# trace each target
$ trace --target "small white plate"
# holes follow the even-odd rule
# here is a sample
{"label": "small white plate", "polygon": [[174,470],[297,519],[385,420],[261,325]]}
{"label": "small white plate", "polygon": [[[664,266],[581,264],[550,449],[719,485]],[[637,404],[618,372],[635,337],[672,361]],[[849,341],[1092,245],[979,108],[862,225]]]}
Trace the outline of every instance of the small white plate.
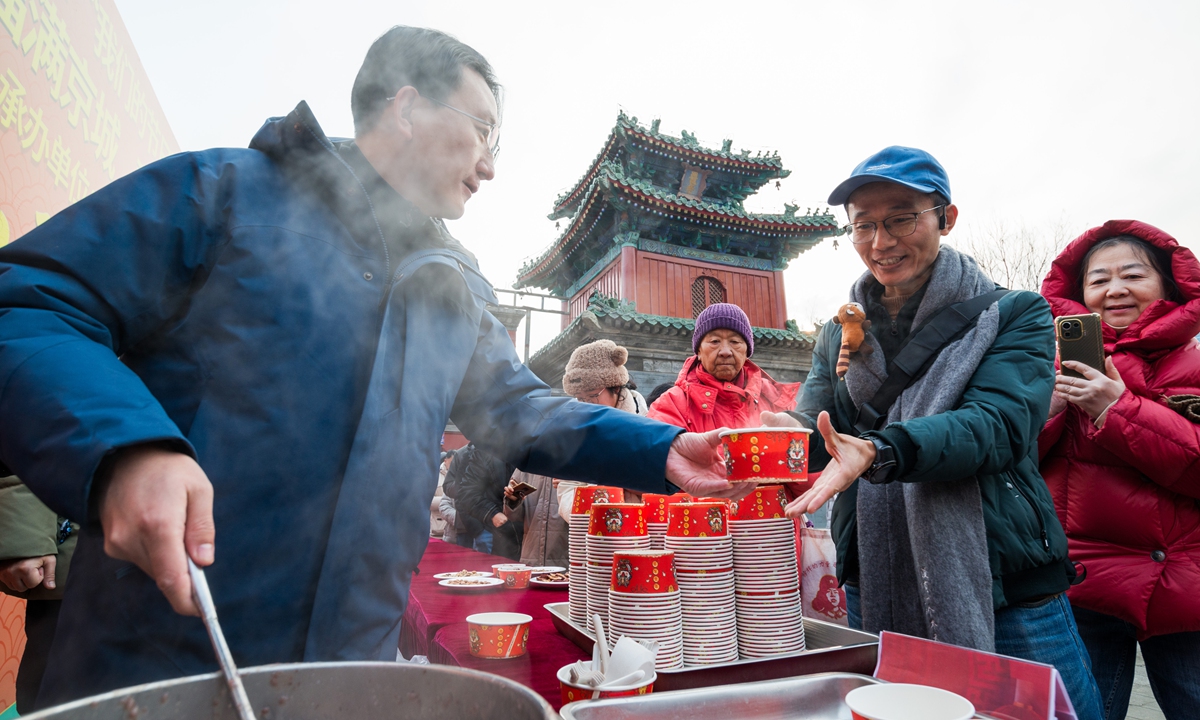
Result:
{"label": "small white plate", "polygon": [[570,580],[558,581],[547,581],[537,577],[532,577],[529,582],[531,586],[543,588],[565,588],[570,586]]}
{"label": "small white plate", "polygon": [[566,567],[556,566],[530,566],[531,574],[535,576],[539,575],[566,571]]}
{"label": "small white plate", "polygon": [[[440,580],[438,584],[451,590],[467,592],[487,591],[504,585],[504,581],[498,578],[490,577],[472,577],[470,578],[453,578]],[[472,580],[479,584],[462,585],[458,584],[452,584],[455,579],[464,580]]]}
{"label": "small white plate", "polygon": [[[456,572],[451,572],[435,574],[433,578],[440,580],[452,579],[465,577],[470,578],[490,578],[494,576],[493,572],[479,571],[460,571]],[[471,575],[460,575],[461,572],[471,572]]]}

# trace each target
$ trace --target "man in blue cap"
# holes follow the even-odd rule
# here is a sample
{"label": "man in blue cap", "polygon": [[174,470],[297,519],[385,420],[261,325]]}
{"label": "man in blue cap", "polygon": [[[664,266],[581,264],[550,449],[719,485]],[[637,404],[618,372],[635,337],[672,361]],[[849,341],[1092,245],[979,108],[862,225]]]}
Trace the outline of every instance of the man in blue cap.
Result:
{"label": "man in blue cap", "polygon": [[851,354],[843,379],[837,371],[843,326],[828,322],[821,331],[796,413],[763,415],[763,423],[813,426],[811,468],[824,470],[811,489],[788,506],[791,515],[814,511],[835,496],[832,525],[852,623],[873,632],[888,630],[1055,665],[1063,677],[1080,720],[1101,717],[1098,692],[1065,595],[1076,573],[1067,556],[1066,538],[1039,470],[1036,440],[1047,415],[1054,378],[1054,340],[1050,307],[1037,293],[1001,290],[969,257],[939,242],[954,229],[958,216],[945,170],[933,156],[919,149],[892,146],[863,161],[829,196],[830,205],[844,205],[850,222],[843,228],[868,269],[852,286],[849,299],[863,306],[870,324],[860,350]]}

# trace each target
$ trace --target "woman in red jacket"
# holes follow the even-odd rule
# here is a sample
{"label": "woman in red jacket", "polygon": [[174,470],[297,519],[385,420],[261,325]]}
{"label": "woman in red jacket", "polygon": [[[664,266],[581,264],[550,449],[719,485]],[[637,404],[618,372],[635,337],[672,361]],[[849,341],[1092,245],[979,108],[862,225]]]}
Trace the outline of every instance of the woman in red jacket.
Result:
{"label": "woman in red jacket", "polygon": [[1101,316],[1106,363],[1105,373],[1068,361],[1063,364],[1085,375],[1082,379],[1058,375],[1050,418],[1039,439],[1042,469],[1070,543],[1070,556],[1087,571],[1084,580],[1069,592],[1079,631],[1089,651],[1108,720],[1125,718],[1134,677],[1135,647],[1139,642],[1154,695],[1168,718],[1195,718],[1200,711],[1200,502],[1200,399],[1185,397],[1200,395],[1200,344],[1194,338],[1200,330],[1200,264],[1192,253],[1159,229],[1136,221],[1111,221],[1075,239],[1054,262],[1041,290],[1057,316],[1095,312]]}
{"label": "woman in red jacket", "polygon": [[750,359],[754,351],[753,329],[745,312],[734,303],[715,303],[703,310],[696,319],[693,340],[694,355],[686,360],[674,386],[661,395],[649,409],[649,417],[696,432],[705,432],[720,428],[734,429],[760,426],[762,411],[781,412],[794,409],[800,383],[780,383]]}

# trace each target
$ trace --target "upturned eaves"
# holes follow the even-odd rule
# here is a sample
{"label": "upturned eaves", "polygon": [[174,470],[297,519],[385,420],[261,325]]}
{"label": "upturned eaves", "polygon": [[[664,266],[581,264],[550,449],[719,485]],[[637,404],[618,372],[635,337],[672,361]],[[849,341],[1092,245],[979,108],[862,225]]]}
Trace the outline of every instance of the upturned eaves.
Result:
{"label": "upturned eaves", "polygon": [[548,217],[553,220],[571,216],[579,206],[582,199],[604,163],[611,161],[623,143],[633,143],[675,157],[679,160],[703,168],[728,171],[753,177],[757,186],[770,180],[790,176],[790,171],[783,168],[781,158],[776,154],[758,154],[752,156],[748,150],[735,153],[731,150],[717,150],[703,146],[684,130],[683,137],[671,136],[639,124],[636,117],[631,117],[621,112],[611,133],[583,176],[555,200],[554,208]]}

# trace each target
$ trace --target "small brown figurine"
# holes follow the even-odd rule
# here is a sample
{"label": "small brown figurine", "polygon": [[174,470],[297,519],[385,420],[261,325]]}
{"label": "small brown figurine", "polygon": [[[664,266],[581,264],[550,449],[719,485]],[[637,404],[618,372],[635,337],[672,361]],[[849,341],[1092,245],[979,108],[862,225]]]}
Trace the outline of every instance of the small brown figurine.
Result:
{"label": "small brown figurine", "polygon": [[[849,367],[850,355],[859,351],[865,338],[865,332],[870,326],[870,321],[866,319],[864,307],[860,303],[850,302],[841,307],[833,321],[842,326],[842,344],[836,368],[836,375],[840,378],[844,377]],[[869,353],[872,348],[868,345],[863,352]]]}

